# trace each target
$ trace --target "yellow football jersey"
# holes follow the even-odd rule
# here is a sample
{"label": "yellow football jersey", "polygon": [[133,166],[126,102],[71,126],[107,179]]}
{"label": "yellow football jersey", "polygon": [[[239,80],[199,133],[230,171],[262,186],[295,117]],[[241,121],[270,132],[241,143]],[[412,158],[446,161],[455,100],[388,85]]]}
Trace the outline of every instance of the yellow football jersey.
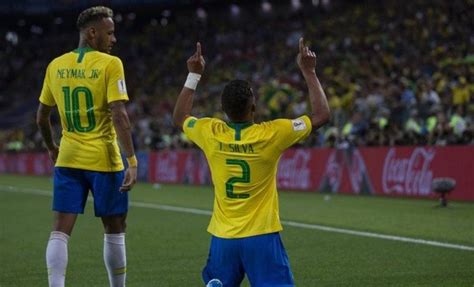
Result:
{"label": "yellow football jersey", "polygon": [[61,120],[62,130],[62,136],[56,166],[108,172],[119,171],[124,168],[120,154],[115,130],[112,123],[111,114],[108,104],[114,101],[128,101],[122,62],[117,57],[88,48],[81,48],[65,54],[53,60],[49,65],[47,69],[39,102],[49,106],[57,106]]}
{"label": "yellow football jersey", "polygon": [[285,119],[279,119],[258,124],[250,123],[227,123],[221,120],[213,118],[202,118],[188,117],[183,124],[183,130],[188,137],[203,150],[210,167],[215,194],[213,212],[208,231],[215,236],[225,238],[239,238],[281,231],[282,227],[280,222],[278,197],[276,183],[277,166],[281,155],[287,148],[307,137],[310,133],[312,128],[310,120],[306,115],[293,120]]}

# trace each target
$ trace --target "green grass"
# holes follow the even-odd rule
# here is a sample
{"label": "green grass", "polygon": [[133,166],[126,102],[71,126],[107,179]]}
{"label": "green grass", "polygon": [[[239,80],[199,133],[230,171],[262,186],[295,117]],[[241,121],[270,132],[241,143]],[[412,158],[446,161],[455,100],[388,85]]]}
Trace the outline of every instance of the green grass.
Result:
{"label": "green grass", "polygon": [[[474,286],[474,252],[355,236],[285,226],[282,236],[289,256],[297,286]],[[375,197],[334,195],[327,201],[321,194],[309,193],[284,192],[280,194],[282,219],[312,224],[316,224],[474,246],[474,203],[451,202],[449,208],[436,208],[437,202],[428,200],[399,199]],[[210,235],[206,232],[209,216],[166,211],[132,206],[129,212],[127,236],[128,286],[202,286],[200,273],[207,256]],[[5,192],[5,186],[13,186],[18,189],[51,190],[52,184],[50,178],[0,175],[0,286],[48,286],[44,255],[52,220],[50,208],[52,197],[16,192]],[[93,217],[92,206],[90,202],[85,214],[79,218],[69,244],[69,262],[67,274],[67,286],[108,286],[106,273],[102,258],[102,247],[103,233],[100,221]],[[190,207],[210,210],[212,206],[212,192],[209,187],[167,186],[156,188],[149,184],[140,184],[130,193],[131,201]]]}

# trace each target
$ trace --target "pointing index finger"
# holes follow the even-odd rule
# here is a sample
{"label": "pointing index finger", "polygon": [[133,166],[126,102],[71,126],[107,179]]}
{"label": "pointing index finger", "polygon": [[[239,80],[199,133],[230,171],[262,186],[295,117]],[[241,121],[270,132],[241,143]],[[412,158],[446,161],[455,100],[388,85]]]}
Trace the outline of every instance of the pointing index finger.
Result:
{"label": "pointing index finger", "polygon": [[196,47],[197,56],[200,57],[201,55],[201,46],[200,42],[197,42]]}
{"label": "pointing index finger", "polygon": [[304,51],[304,41],[303,37],[300,37],[299,42],[299,51],[302,55]]}

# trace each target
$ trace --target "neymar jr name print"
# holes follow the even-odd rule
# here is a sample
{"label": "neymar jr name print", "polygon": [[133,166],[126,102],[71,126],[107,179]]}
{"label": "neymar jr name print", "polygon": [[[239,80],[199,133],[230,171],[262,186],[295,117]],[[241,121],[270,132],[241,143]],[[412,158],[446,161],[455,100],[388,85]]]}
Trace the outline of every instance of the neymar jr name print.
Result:
{"label": "neymar jr name print", "polygon": [[101,70],[97,69],[89,69],[91,70],[83,69],[59,68],[56,73],[56,78],[59,79],[87,79],[85,78],[92,79],[97,79],[99,78],[101,74]]}

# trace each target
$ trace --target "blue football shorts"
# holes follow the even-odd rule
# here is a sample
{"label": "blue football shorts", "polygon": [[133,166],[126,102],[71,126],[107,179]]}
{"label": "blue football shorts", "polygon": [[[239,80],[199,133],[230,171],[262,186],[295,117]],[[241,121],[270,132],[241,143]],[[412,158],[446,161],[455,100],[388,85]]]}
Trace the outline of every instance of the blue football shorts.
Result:
{"label": "blue football shorts", "polygon": [[54,168],[54,190],[53,205],[52,210],[65,213],[83,214],[89,191],[90,190],[94,198],[94,206],[95,216],[100,217],[126,214],[128,210],[128,192],[120,192],[119,189],[123,182],[124,178],[124,171],[114,172],[101,172],[61,167]]}
{"label": "blue football shorts", "polygon": [[225,287],[238,287],[246,274],[252,287],[290,287],[294,286],[293,276],[290,267],[288,257],[279,233],[273,233],[235,239],[226,239],[212,236],[207,263],[201,274],[205,284],[214,279],[219,279]]}

